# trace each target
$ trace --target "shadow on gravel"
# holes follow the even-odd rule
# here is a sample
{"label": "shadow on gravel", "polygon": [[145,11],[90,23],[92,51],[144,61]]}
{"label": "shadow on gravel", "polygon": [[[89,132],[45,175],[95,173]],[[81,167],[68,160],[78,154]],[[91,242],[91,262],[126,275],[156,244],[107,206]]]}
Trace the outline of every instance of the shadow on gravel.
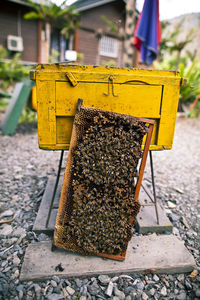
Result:
{"label": "shadow on gravel", "polygon": [[35,122],[24,122],[17,125],[16,133],[23,134],[27,134],[32,133],[37,131],[37,123]]}

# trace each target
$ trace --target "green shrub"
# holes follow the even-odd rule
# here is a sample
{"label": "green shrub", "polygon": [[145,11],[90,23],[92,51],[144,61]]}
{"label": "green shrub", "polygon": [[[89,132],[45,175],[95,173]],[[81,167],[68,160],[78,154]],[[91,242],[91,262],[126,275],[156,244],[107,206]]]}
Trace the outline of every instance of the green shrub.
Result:
{"label": "green shrub", "polygon": [[116,65],[116,61],[112,60],[108,61],[103,61],[102,60],[101,65],[107,67],[105,66],[110,67],[116,67],[117,63]]}
{"label": "green shrub", "polygon": [[187,116],[191,118],[196,118],[200,117],[200,100],[199,100],[192,111],[190,112],[189,112]]}
{"label": "green shrub", "polygon": [[181,87],[180,92],[181,97],[180,100],[183,103],[189,103],[193,102],[198,94],[200,94],[200,63],[195,60],[194,61],[191,66],[187,67],[186,67],[182,64],[181,63],[179,67],[180,69],[180,73],[181,77],[185,78],[187,81],[185,85]]}
{"label": "green shrub", "polygon": [[[180,76],[187,80],[187,81],[184,87],[183,85],[180,90],[180,102],[186,104],[188,104],[194,101],[197,95],[200,94],[200,63],[196,60],[193,61],[192,65],[186,67],[185,58],[183,57],[181,62],[179,66]],[[165,60],[161,63],[155,62],[154,65],[156,69],[165,70],[174,70],[175,68],[173,62],[176,62],[172,59],[168,59],[170,60]]]}
{"label": "green shrub", "polygon": [[24,79],[22,78],[28,77],[31,67],[28,66],[26,67],[21,64],[20,65],[20,60],[21,54],[19,53],[13,54],[15,55],[11,58],[10,59],[7,50],[0,45],[0,88],[4,90],[11,84],[14,82],[21,81]]}
{"label": "green shrub", "polygon": [[36,125],[37,121],[37,116],[36,112],[32,110],[28,107],[27,107],[23,110],[22,115],[20,118],[20,123],[35,123]]}

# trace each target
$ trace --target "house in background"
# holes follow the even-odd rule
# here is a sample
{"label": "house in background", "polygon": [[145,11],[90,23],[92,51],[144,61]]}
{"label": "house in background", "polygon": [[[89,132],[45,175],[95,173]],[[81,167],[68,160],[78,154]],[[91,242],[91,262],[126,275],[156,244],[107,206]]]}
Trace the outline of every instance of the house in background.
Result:
{"label": "house in background", "polygon": [[74,49],[79,53],[83,53],[83,63],[90,65],[100,65],[113,62],[118,66],[121,67],[123,66],[123,39],[125,24],[125,1],[121,0],[78,0],[75,4],[77,12],[80,12],[80,28],[77,30],[74,43]]}
{"label": "house in background", "polygon": [[[0,0],[0,45],[7,49],[9,52],[10,59],[16,52],[21,52],[21,57],[22,63],[29,64],[44,63],[48,63],[52,48],[59,52],[62,47],[62,53],[66,52],[65,51],[67,46],[67,41],[61,40],[59,32],[57,31],[52,32],[50,50],[49,47],[49,42],[48,26],[39,20],[24,20],[24,15],[34,9],[31,6],[28,2],[21,0]],[[33,0],[35,3],[40,4],[40,0]]]}
{"label": "house in background", "polygon": [[[52,31],[51,36],[51,44],[49,49],[50,40],[49,42],[48,26],[39,20],[25,20],[24,15],[28,12],[33,10],[29,3],[23,0],[0,0],[0,45],[9,50],[10,57],[17,52],[21,52],[21,57],[22,63],[27,63],[31,64],[40,63],[48,63],[53,48],[60,55],[53,61],[65,61],[66,57],[65,54],[66,50],[74,50],[83,55],[83,59],[79,62],[83,64],[93,65],[114,64],[119,67],[123,67],[123,57],[125,18],[125,0],[79,0],[75,2],[76,9],[80,14],[80,27],[76,32],[75,36],[71,36],[69,40],[64,39],[60,34],[59,30]],[[40,0],[33,0],[35,3],[40,4]]]}
{"label": "house in background", "polygon": [[0,2],[0,45],[9,50],[10,56],[12,56],[12,53],[21,52],[22,55],[21,58],[24,63],[37,63],[40,59],[41,50],[40,47],[40,28],[38,20],[33,20],[29,21],[24,19],[23,15],[31,10],[31,8],[29,4],[21,0],[5,0]]}

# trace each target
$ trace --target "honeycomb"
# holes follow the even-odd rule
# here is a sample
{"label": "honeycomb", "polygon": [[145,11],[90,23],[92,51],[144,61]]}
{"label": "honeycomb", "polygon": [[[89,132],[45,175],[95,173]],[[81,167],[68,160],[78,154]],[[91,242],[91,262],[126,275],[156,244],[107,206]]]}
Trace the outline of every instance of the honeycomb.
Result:
{"label": "honeycomb", "polygon": [[142,155],[141,146],[144,135],[148,132],[148,128],[145,123],[133,117],[115,113],[83,107],[81,107],[75,116],[73,127],[72,137],[59,208],[54,235],[54,242],[55,246],[62,247],[69,250],[86,254],[104,254],[121,255],[126,250],[128,242],[132,236],[133,221],[129,221],[135,217],[139,211],[140,205],[134,198],[136,182],[138,175],[138,163]]}

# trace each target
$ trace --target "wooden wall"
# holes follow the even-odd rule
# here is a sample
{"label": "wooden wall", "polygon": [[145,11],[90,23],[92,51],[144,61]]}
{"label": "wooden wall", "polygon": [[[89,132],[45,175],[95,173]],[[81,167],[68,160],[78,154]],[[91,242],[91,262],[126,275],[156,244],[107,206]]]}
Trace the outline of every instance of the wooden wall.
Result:
{"label": "wooden wall", "polygon": [[117,66],[122,66],[122,61],[123,43],[121,38],[119,38],[119,54],[117,58],[108,57],[102,56],[98,56],[98,48],[99,44],[98,33],[101,29],[105,35],[113,35],[109,31],[108,25],[106,23],[102,18],[103,15],[115,23],[118,26],[124,27],[124,10],[125,10],[123,1],[119,1],[111,3],[85,11],[81,12],[81,25],[79,30],[78,47],[78,52],[84,54],[84,64],[91,65],[97,65],[102,64],[103,61],[109,61],[114,60]]}

